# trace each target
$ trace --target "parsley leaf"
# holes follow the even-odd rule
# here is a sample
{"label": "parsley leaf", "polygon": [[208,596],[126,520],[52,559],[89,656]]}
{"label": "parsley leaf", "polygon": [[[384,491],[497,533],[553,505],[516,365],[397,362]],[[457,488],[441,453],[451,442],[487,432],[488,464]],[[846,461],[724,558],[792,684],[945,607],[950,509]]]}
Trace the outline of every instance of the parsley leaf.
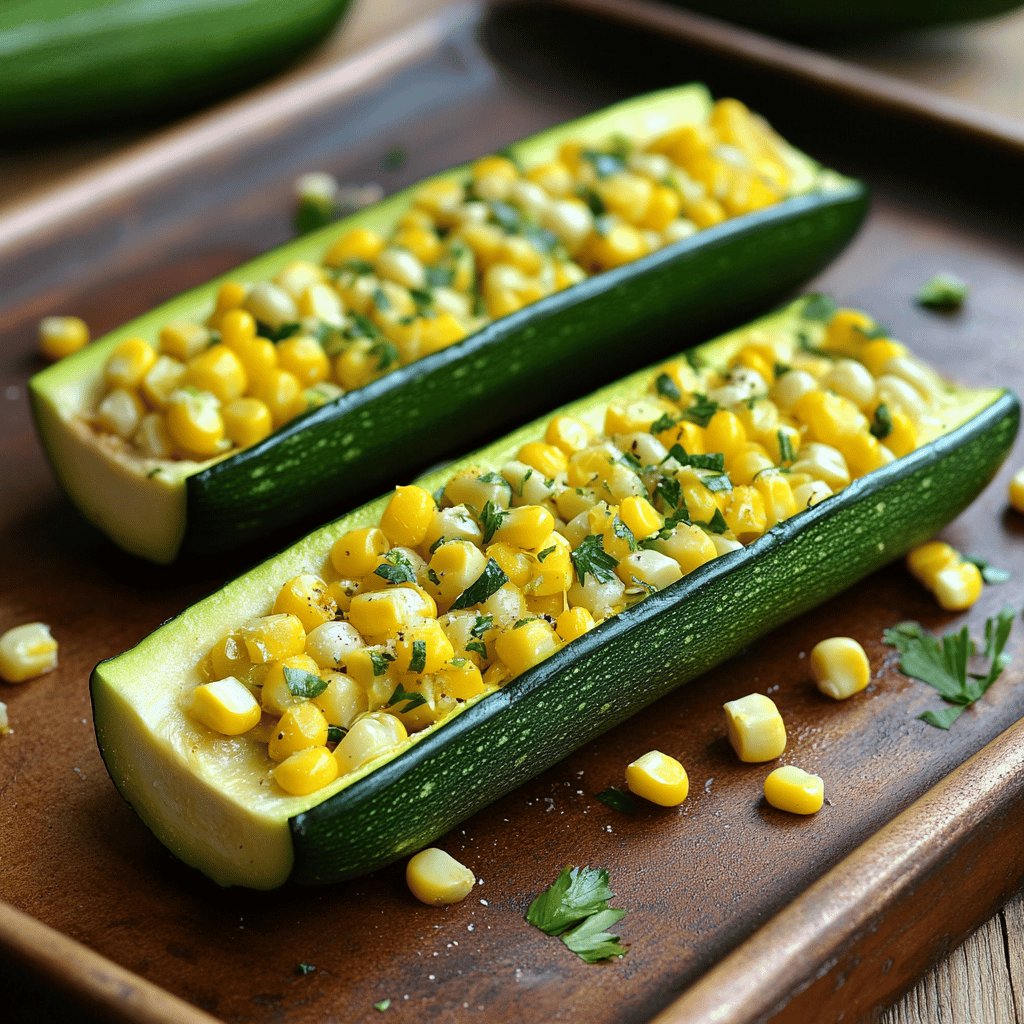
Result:
{"label": "parsley leaf", "polygon": [[706,395],[696,394],[694,398],[694,402],[683,414],[684,418],[703,427],[707,426],[711,418],[718,409],[718,403],[708,399]]}
{"label": "parsley leaf", "polygon": [[396,687],[385,706],[389,708],[405,702],[405,708],[395,708],[401,713],[407,713],[420,706],[427,703],[427,698],[421,693],[414,691],[408,691],[404,689],[400,682]]}
{"label": "parsley leaf", "polygon": [[732,482],[726,473],[721,473],[713,474],[701,475],[700,481],[709,491],[716,492],[732,491]]}
{"label": "parsley leaf", "polygon": [[607,931],[625,916],[627,910],[620,908],[609,908],[593,915],[562,936],[562,940],[569,949],[587,963],[594,963],[606,959],[623,957],[627,951],[619,941],[619,937]]}
{"label": "parsley leaf", "polygon": [[827,322],[832,319],[837,309],[837,305],[830,297],[820,294],[815,294],[808,297],[801,313],[806,320]]}
{"label": "parsley leaf", "polygon": [[477,615],[475,622],[470,631],[473,637],[480,638],[493,627],[493,615],[489,614],[485,615]]}
{"label": "parsley leaf", "polygon": [[397,550],[391,550],[384,557],[386,563],[379,565],[373,573],[391,584],[416,583],[415,571],[412,563],[406,555]]}
{"label": "parsley leaf", "polygon": [[592,165],[598,178],[604,178],[624,171],[626,167],[623,157],[615,154],[602,152],[590,149],[584,149],[580,155]]}
{"label": "parsley leaf", "polygon": [[667,413],[665,413],[652,423],[649,429],[649,433],[653,435],[657,435],[671,428],[679,421]]}
{"label": "parsley leaf", "polygon": [[508,512],[495,504],[491,501],[487,500],[480,514],[480,520],[483,531],[483,543],[488,543],[501,525]]}
{"label": "parsley leaf", "polygon": [[286,666],[283,670],[284,678],[290,694],[297,697],[312,698],[321,695],[327,687],[327,681],[312,673],[302,669],[291,668]]}
{"label": "parsley leaf", "polygon": [[881,403],[876,408],[873,416],[870,431],[872,435],[882,441],[889,436],[892,431],[893,427],[892,415],[888,407],[885,403]]}
{"label": "parsley leaf", "polygon": [[474,640],[466,643],[465,646],[465,650],[477,653],[477,654],[487,660],[488,656],[486,645],[482,640]]}
{"label": "parsley leaf", "polygon": [[316,971],[316,966],[312,964],[304,962],[299,962],[296,966],[296,972],[302,976],[306,976]]}
{"label": "parsley leaf", "polygon": [[994,566],[982,558],[970,556],[964,556],[964,560],[973,564],[980,570],[983,581],[987,584],[992,585],[1001,584],[1009,581],[1013,577],[1009,571]]}
{"label": "parsley leaf", "polygon": [[610,888],[608,871],[586,867],[564,867],[554,883],[532,901],[526,915],[526,920],[550,936],[558,935],[590,916],[606,910],[614,894]]}
{"label": "parsley leaf", "polygon": [[657,376],[655,383],[655,387],[658,394],[672,401],[679,401],[682,395],[678,387],[668,373],[662,373]]}
{"label": "parsley leaf", "polygon": [[688,454],[681,444],[674,444],[665,459],[674,458],[682,467],[689,466],[695,468],[712,470],[719,473],[723,472],[725,467],[725,458],[723,453],[695,454]]}
{"label": "parsley leaf", "polygon": [[412,649],[409,666],[409,671],[413,673],[421,673],[425,671],[426,661],[426,642],[422,640],[414,640],[412,643]]}
{"label": "parsley leaf", "polygon": [[608,787],[597,794],[596,798],[607,806],[622,813],[633,814],[637,813],[639,808],[632,794],[615,787]]}
{"label": "parsley leaf", "polygon": [[780,453],[780,462],[783,466],[795,462],[795,455],[790,435],[784,430],[777,430],[777,437]]}
{"label": "parsley leaf", "polygon": [[581,584],[585,582],[585,578],[588,573],[594,576],[598,583],[606,583],[616,578],[614,571],[619,562],[611,555],[604,551],[603,538],[599,535],[588,535],[572,553],[571,557],[578,577]]}
{"label": "parsley leaf", "polygon": [[661,500],[666,509],[679,510],[683,502],[681,486],[678,480],[670,476],[661,476],[655,486],[654,497]]}
{"label": "parsley leaf", "polygon": [[388,664],[394,660],[394,656],[386,652],[372,651],[368,653],[371,661],[374,677],[387,674],[388,669]]}
{"label": "parsley leaf", "polygon": [[348,730],[342,726],[330,725],[328,728],[328,742],[338,743],[343,739]]}
{"label": "parsley leaf", "polygon": [[508,577],[492,557],[487,563],[481,575],[450,605],[450,610],[460,610],[485,601],[508,581]]}
{"label": "parsley leaf", "polygon": [[934,276],[921,287],[916,296],[916,301],[920,306],[931,309],[950,311],[959,309],[963,305],[968,293],[968,284],[951,273],[941,273]]}
{"label": "parsley leaf", "polygon": [[385,998],[374,1003],[373,1008],[380,1012],[385,1012],[391,1007],[391,998]]}
{"label": "parsley leaf", "polygon": [[710,521],[704,525],[709,531],[717,534],[721,534],[727,532],[729,528],[727,523],[720,509],[716,509]]}
{"label": "parsley leaf", "polygon": [[537,557],[538,561],[542,563],[546,558],[556,550],[557,545],[553,545],[539,551]]}
{"label": "parsley leaf", "polygon": [[630,551],[637,551],[638,544],[635,536],[629,527],[624,523],[620,517],[616,515],[613,519],[612,528],[615,536],[626,541]]}
{"label": "parsley leaf", "polygon": [[969,661],[976,650],[966,627],[936,638],[925,632],[918,622],[904,622],[884,632],[883,640],[900,652],[900,671],[933,687],[951,707],[923,713],[919,718],[938,728],[949,729],[962,712],[981,698],[998,678],[1011,659],[1004,651],[1016,614],[1014,610],[1008,607],[985,622],[985,645],[983,656],[990,663],[987,673],[980,675],[968,672]]}

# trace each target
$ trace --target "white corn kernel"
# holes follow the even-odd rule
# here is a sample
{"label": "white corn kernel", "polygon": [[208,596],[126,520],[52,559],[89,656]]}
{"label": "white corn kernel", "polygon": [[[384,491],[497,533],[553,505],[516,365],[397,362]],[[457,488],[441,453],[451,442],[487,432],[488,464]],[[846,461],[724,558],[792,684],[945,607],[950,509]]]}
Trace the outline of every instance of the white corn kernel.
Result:
{"label": "white corn kernel", "polygon": [[7,630],[0,638],[0,678],[10,683],[19,683],[35,678],[56,668],[58,661],[58,644],[51,634],[49,626],[41,622],[30,622]]}
{"label": "white corn kernel", "polygon": [[438,906],[450,905],[462,901],[473,889],[477,881],[472,871],[444,851],[437,848],[428,848],[412,857],[406,866],[406,878],[409,889],[416,898],[427,905]]}
{"label": "white corn kernel", "polygon": [[787,740],[785,725],[776,705],[768,696],[757,693],[752,693],[742,698],[728,702],[722,706],[726,716],[729,741],[740,760],[749,763],[757,763],[775,759],[784,752]]}
{"label": "white corn kernel", "polygon": [[363,639],[357,630],[348,622],[338,621],[330,621],[317,626],[307,634],[305,644],[305,653],[314,659],[317,665],[326,669],[338,669],[344,664],[345,658],[351,652],[365,646]]}

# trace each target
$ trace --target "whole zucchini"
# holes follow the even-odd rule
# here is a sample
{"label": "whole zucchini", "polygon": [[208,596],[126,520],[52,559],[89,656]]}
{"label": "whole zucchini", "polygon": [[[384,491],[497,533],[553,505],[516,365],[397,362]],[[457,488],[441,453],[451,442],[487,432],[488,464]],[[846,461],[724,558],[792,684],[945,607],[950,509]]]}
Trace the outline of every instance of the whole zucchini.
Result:
{"label": "whole zucchini", "polygon": [[294,0],[286,4],[258,0],[118,0],[12,0],[0,7],[0,133],[34,135],[56,128],[118,122],[125,117],[165,115],[191,109],[270,75],[325,36],[346,10],[350,0]]}
{"label": "whole zucchini", "polygon": [[[469,815],[680,684],[706,671],[781,623],[832,596],[933,534],[962,510],[991,478],[1013,443],[1019,420],[1019,400],[1004,389],[972,390],[941,384],[919,419],[920,445],[908,438],[908,415],[884,404],[913,395],[889,377],[898,370],[932,383],[904,362],[879,378],[875,432],[909,453],[869,471],[832,495],[818,483],[790,485],[810,464],[835,462],[822,445],[804,443],[830,429],[830,412],[850,408],[824,387],[807,399],[807,380],[795,377],[772,393],[798,412],[800,429],[779,427],[778,469],[758,469],[751,482],[723,496],[720,455],[689,455],[674,446],[660,464],[642,470],[697,475],[704,486],[695,502],[661,480],[650,500],[678,507],[669,525],[629,556],[634,596],[585,633],[517,664],[528,632],[552,636],[550,597],[527,597],[528,615],[502,626],[494,642],[470,640],[452,666],[472,674],[479,663],[487,690],[433,715],[421,677],[404,673],[399,647],[349,652],[343,666],[356,680],[356,659],[373,661],[371,687],[385,687],[376,712],[337,724],[350,729],[337,747],[339,758],[360,717],[407,721],[414,734],[306,796],[288,796],[265,739],[280,732],[273,718],[264,733],[227,736],[207,729],[187,712],[189,698],[211,678],[206,653],[249,620],[278,610],[282,585],[301,574],[332,572],[337,544],[348,554],[353,531],[377,525],[394,498],[381,498],[322,528],[171,620],[131,650],[96,667],[90,684],[99,749],[117,788],[170,850],[220,883],[267,888],[287,881],[328,882],[364,873],[429,843]],[[733,368],[729,388],[750,388],[756,365],[777,382],[798,369],[764,362],[765,347],[784,339],[801,364],[829,358],[817,349],[825,335],[820,298],[804,300],[688,353],[691,364]],[[622,458],[607,458],[614,472],[661,456],[653,441],[627,432],[629,419],[650,418],[651,382],[661,404],[680,400],[679,365],[642,371],[561,409],[559,425],[611,423]],[[522,447],[545,434],[540,420],[419,482],[428,492],[457,480],[490,488],[519,474],[523,494],[529,477],[514,460],[545,454]],[[593,536],[573,541],[574,584],[563,607],[585,601],[587,573],[600,583],[601,560],[612,556],[610,538],[643,537],[620,528],[629,518],[625,499],[603,542]],[[668,558],[645,560],[681,531],[720,552],[663,587],[645,573],[664,571]],[[808,505],[771,528],[745,526],[759,475]],[[710,391],[689,412],[648,428],[685,439],[693,453],[700,437],[717,437]],[[393,559],[356,588],[366,608],[388,591],[382,580],[411,566],[411,556]],[[438,598],[453,609],[469,607],[504,553],[490,546],[488,569],[456,600]],[[866,451],[880,464],[893,454],[865,433],[846,447],[851,466]],[[504,513],[484,507],[458,514],[501,531]],[[865,374],[836,363],[837,374],[823,379],[840,390]],[[746,449],[735,449],[726,462],[736,476],[753,473]],[[736,409],[753,425],[764,405],[735,393]],[[720,497],[725,519],[696,512],[709,495]],[[536,572],[558,552],[554,544],[526,557]],[[571,459],[568,478],[559,473],[561,495],[575,502]],[[893,341],[875,344],[872,358],[890,359]],[[471,636],[490,637],[496,610]],[[420,565],[424,588],[445,580]],[[441,539],[430,550],[443,553],[453,541]],[[357,594],[345,614],[355,622]],[[753,457],[765,460],[765,447],[753,446]],[[567,537],[575,520],[557,526]]]}
{"label": "whole zucchini", "polygon": [[[207,323],[225,288],[241,290],[236,281],[279,279],[300,261],[320,260],[346,239],[390,231],[402,217],[423,214],[409,208],[416,196],[465,184],[470,171],[460,167],[267,254],[230,275],[181,296],[32,378],[31,395],[37,426],[57,476],[80,509],[124,549],[163,563],[182,552],[209,551],[235,546],[370,493],[395,475],[411,472],[607,379],[609,362],[624,370],[664,353],[668,329],[694,331],[704,321],[756,312],[816,272],[850,240],[864,216],[867,200],[864,186],[826,170],[773,136],[787,163],[788,198],[704,228],[606,271],[583,277],[504,316],[498,293],[491,313],[470,323],[467,336],[410,362],[288,421],[264,439],[216,458],[159,459],[139,456],[138,449],[110,444],[90,426],[112,352],[128,339],[141,338],[144,349],[169,322]],[[703,86],[684,86],[632,100],[514,144],[504,162],[532,166],[554,161],[570,138],[583,147],[617,143],[623,135],[644,139],[677,127],[699,135],[713,115],[712,101]],[[512,240],[528,257],[557,236],[525,219]],[[352,310],[344,315],[341,345],[364,344],[343,339],[377,329],[366,316]],[[519,215],[506,203],[467,203],[491,218],[485,229]],[[348,303],[367,298],[357,291],[368,261],[352,260],[332,272],[356,277]],[[422,303],[423,289],[399,289],[403,302]],[[412,317],[399,317],[387,329],[401,339]],[[619,156],[597,153],[598,165],[623,166]],[[443,244],[454,231],[442,227],[431,244]],[[385,316],[374,291],[374,315]],[[387,336],[382,351],[396,350]]]}

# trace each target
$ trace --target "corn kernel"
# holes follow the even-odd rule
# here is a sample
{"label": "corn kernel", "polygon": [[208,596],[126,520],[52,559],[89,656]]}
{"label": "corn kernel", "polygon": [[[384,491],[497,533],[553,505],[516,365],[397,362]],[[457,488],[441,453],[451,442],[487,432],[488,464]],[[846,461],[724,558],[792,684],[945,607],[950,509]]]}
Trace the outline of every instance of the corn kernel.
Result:
{"label": "corn kernel", "polygon": [[280,591],[275,601],[273,612],[294,615],[302,624],[307,633],[333,619],[337,613],[337,608],[327,592],[327,585],[320,577],[310,574],[300,574],[287,582]]}
{"label": "corn kernel", "polygon": [[304,654],[295,654],[271,663],[264,676],[260,697],[263,709],[271,715],[280,716],[290,708],[302,703],[306,698],[292,692],[296,677],[301,681],[306,675],[318,677],[319,667],[312,658]]}
{"label": "corn kernel", "polygon": [[466,658],[454,659],[438,673],[437,679],[440,690],[443,694],[456,700],[465,701],[484,692],[485,686],[479,669],[476,664]]}
{"label": "corn kernel", "polygon": [[338,763],[329,749],[325,746],[315,746],[295,752],[282,761],[273,771],[274,780],[286,792],[292,795],[301,796],[316,792],[333,782],[339,773]]}
{"label": "corn kernel", "polygon": [[330,364],[329,359],[322,345],[314,338],[306,336],[295,336],[280,342],[277,347],[278,362],[281,368],[290,372],[296,376],[303,388],[311,387],[327,379],[330,373]]}
{"label": "corn kernel", "polygon": [[1019,513],[1024,514],[1024,468],[1018,470],[1011,480],[1008,490],[1009,501],[1012,508]]}
{"label": "corn kernel", "polygon": [[726,716],[729,741],[740,760],[749,763],[763,762],[777,758],[785,751],[787,739],[784,722],[774,702],[767,696],[757,693],[753,693],[745,697],[728,702],[722,706]]}
{"label": "corn kernel", "polygon": [[141,381],[140,390],[146,401],[155,409],[165,409],[172,394],[184,383],[186,372],[185,364],[169,356],[161,354]]}
{"label": "corn kernel", "polygon": [[72,316],[50,316],[41,320],[38,328],[39,338],[39,351],[48,361],[57,361],[80,350],[86,346],[90,339],[89,329],[82,319]]}
{"label": "corn kernel", "polygon": [[395,492],[381,516],[380,528],[394,546],[415,547],[421,543],[430,525],[436,506],[431,494],[422,488],[413,485],[396,487]]}
{"label": "corn kernel", "polygon": [[590,630],[596,625],[593,615],[585,607],[575,607],[563,611],[556,619],[556,631],[560,639],[566,643],[578,638]]}
{"label": "corn kernel", "polygon": [[906,560],[908,570],[925,586],[931,588],[935,578],[940,571],[955,565],[960,561],[959,553],[947,543],[939,541],[930,541],[916,547],[908,553]]}
{"label": "corn kernel", "polygon": [[628,527],[638,541],[644,540],[661,530],[665,520],[654,508],[646,498],[637,496],[631,496],[622,500],[619,507],[619,515],[624,524]]}
{"label": "corn kernel", "polygon": [[518,675],[535,666],[558,650],[559,640],[550,625],[544,619],[534,619],[499,634],[495,642],[495,649],[498,656],[513,675]]}
{"label": "corn kernel", "polygon": [[145,410],[143,404],[135,393],[123,388],[115,388],[107,393],[96,408],[95,422],[102,429],[126,439],[132,437],[140,426]]}
{"label": "corn kernel", "polygon": [[312,747],[325,746],[328,738],[328,722],[322,711],[312,701],[304,701],[286,709],[282,715],[268,745],[268,752],[271,758],[280,761],[297,752]]}
{"label": "corn kernel", "polygon": [[58,661],[58,644],[51,634],[49,626],[41,622],[33,622],[10,628],[0,636],[0,678],[10,683],[19,683],[35,678],[56,668]]}
{"label": "corn kernel", "polygon": [[942,569],[934,576],[931,588],[940,606],[947,611],[963,611],[974,605],[981,595],[983,580],[980,570],[972,563],[964,561]]}
{"label": "corn kernel", "polygon": [[727,524],[737,540],[744,544],[749,544],[762,535],[767,528],[768,523],[764,500],[760,492],[755,487],[742,485],[733,489],[730,493],[724,516]]}
{"label": "corn kernel", "polygon": [[339,774],[345,774],[355,770],[395,748],[407,738],[407,730],[398,718],[385,712],[372,712],[356,720],[334,750],[334,755],[339,767]]}
{"label": "corn kernel", "polygon": [[433,619],[429,619],[407,628],[398,634],[395,649],[395,665],[398,670],[422,675],[439,671],[455,654],[453,646],[439,623]]}
{"label": "corn kernel", "polygon": [[[243,309],[235,307],[225,312],[220,321],[220,331],[222,343],[233,349],[237,349],[241,345],[254,340],[257,335],[257,328],[255,319],[252,314]],[[163,344],[163,335],[161,335],[162,348],[167,351]]]}
{"label": "corn kernel", "polygon": [[[384,638],[395,636],[405,628],[413,625],[430,613],[429,607],[420,593],[410,587],[400,586],[393,588],[357,594],[352,600],[348,611],[349,621],[363,636]],[[439,552],[450,546],[445,544]]]}
{"label": "corn kernel", "polygon": [[554,528],[554,516],[543,506],[527,505],[508,510],[504,515],[500,524],[493,535],[494,542],[501,543],[528,550],[537,550],[548,540]]}
{"label": "corn kernel", "polygon": [[567,456],[590,445],[591,431],[583,422],[568,416],[556,416],[550,422],[545,433],[545,441],[549,444],[560,448]]}
{"label": "corn kernel", "polygon": [[212,680],[231,676],[239,677],[247,671],[251,664],[244,644],[236,631],[232,631],[226,635],[212,647],[210,654],[210,673]]}
{"label": "corn kernel", "polygon": [[261,715],[260,706],[248,688],[235,677],[230,676],[196,687],[192,694],[191,714],[205,726],[224,735],[235,736],[247,732],[259,722]]}
{"label": "corn kernel", "polygon": [[227,403],[242,396],[248,384],[248,379],[244,366],[236,353],[225,344],[216,344],[192,358],[186,366],[185,383],[202,391],[213,393],[221,403]]}
{"label": "corn kernel", "polygon": [[632,793],[661,807],[673,807],[682,804],[687,798],[689,786],[687,774],[682,764],[676,759],[657,750],[653,749],[628,765],[626,771],[627,786]]}
{"label": "corn kernel", "polygon": [[807,815],[816,813],[822,808],[824,801],[824,787],[822,778],[793,766],[782,766],[771,772],[767,777],[764,784],[764,794],[768,803],[777,809],[791,813]]}
{"label": "corn kernel", "polygon": [[[358,632],[350,623],[341,621],[328,621],[315,627],[307,634],[305,644],[305,653],[314,659],[318,666],[323,669],[338,669],[344,664],[346,655],[364,645],[361,637]],[[333,595],[329,586],[326,589],[328,600],[334,603]]]}
{"label": "corn kernel", "polygon": [[186,362],[206,348],[210,340],[210,330],[201,324],[186,319],[167,323],[159,332],[159,346],[161,352],[182,362]]}
{"label": "corn kernel", "polygon": [[553,444],[542,442],[530,442],[520,449],[516,459],[537,471],[545,478],[553,478],[567,471],[568,465],[567,455],[561,448]]}
{"label": "corn kernel", "polygon": [[129,338],[117,345],[107,361],[104,373],[107,384],[113,388],[133,389],[138,387],[157,359],[157,353],[149,343],[140,338]]}
{"label": "corn kernel", "polygon": [[329,724],[347,729],[358,716],[368,711],[367,691],[354,679],[348,675],[328,669],[320,674],[328,684],[323,692],[311,700],[321,711]]}
{"label": "corn kernel", "polygon": [[692,524],[680,523],[673,530],[670,536],[655,543],[655,549],[675,560],[684,575],[689,573],[718,556],[713,541],[704,530]]}
{"label": "corn kernel", "polygon": [[238,632],[252,663],[263,664],[281,660],[290,656],[302,654],[305,646],[305,631],[300,620],[296,616],[288,614],[276,614],[253,619]]}
{"label": "corn kernel", "polygon": [[174,443],[189,455],[203,459],[219,454],[224,449],[225,427],[217,399],[211,393],[181,389],[171,395],[166,416],[167,429]]}
{"label": "corn kernel", "polygon": [[226,437],[237,447],[249,447],[265,439],[274,430],[270,411],[266,404],[255,398],[241,397],[230,402],[221,410]]}
{"label": "corn kernel", "polygon": [[844,700],[865,689],[870,681],[870,665],[863,647],[854,639],[847,637],[832,637],[816,644],[811,653],[810,661],[812,675],[820,692],[836,700]]}
{"label": "corn kernel", "polygon": [[469,895],[476,883],[474,873],[444,851],[437,848],[428,848],[418,853],[409,860],[406,869],[406,880],[411,893],[421,902],[431,906],[444,906],[458,903]]}
{"label": "corn kernel", "polygon": [[269,369],[264,377],[255,379],[250,386],[251,394],[265,404],[269,410],[275,429],[306,410],[306,405],[301,383],[293,373],[279,368]]}

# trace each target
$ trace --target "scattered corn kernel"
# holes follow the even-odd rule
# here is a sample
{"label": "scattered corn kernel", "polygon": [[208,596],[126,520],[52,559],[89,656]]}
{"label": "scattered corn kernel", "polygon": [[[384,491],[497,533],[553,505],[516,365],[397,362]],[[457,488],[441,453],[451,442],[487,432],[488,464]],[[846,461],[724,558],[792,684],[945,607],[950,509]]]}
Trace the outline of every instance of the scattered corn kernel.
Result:
{"label": "scattered corn kernel", "polygon": [[41,622],[30,622],[7,630],[0,637],[0,678],[10,683],[18,683],[33,679],[56,668],[58,663],[58,644],[51,634],[49,626]]}
{"label": "scattered corn kernel", "polygon": [[89,329],[84,321],[75,316],[49,316],[39,322],[39,351],[48,361],[57,361],[80,350],[86,346],[90,339]]}
{"label": "scattered corn kernel", "polygon": [[810,658],[812,675],[820,692],[836,700],[844,700],[865,689],[870,681],[870,665],[863,647],[854,639],[847,637],[833,637],[819,642],[812,650]]}
{"label": "scattered corn kernel", "polygon": [[689,788],[688,776],[682,764],[677,759],[653,749],[628,765],[626,771],[626,779],[629,790],[636,795],[660,806],[667,807],[677,806],[686,800]]}
{"label": "scattered corn kernel", "polygon": [[477,883],[473,872],[446,852],[437,848],[428,848],[413,856],[406,866],[406,880],[411,893],[423,903],[433,906],[443,906],[457,903],[466,898]]}
{"label": "scattered corn kernel", "polygon": [[764,795],[770,805],[780,810],[795,814],[810,815],[820,810],[824,802],[824,788],[823,781],[820,777],[793,766],[782,766],[772,771],[764,781]]}
{"label": "scattered corn kernel", "polygon": [[753,693],[745,697],[728,702],[723,706],[726,716],[728,739],[739,759],[748,763],[757,763],[772,760],[780,756],[786,748],[787,738],[783,719],[772,699],[762,694]]}

